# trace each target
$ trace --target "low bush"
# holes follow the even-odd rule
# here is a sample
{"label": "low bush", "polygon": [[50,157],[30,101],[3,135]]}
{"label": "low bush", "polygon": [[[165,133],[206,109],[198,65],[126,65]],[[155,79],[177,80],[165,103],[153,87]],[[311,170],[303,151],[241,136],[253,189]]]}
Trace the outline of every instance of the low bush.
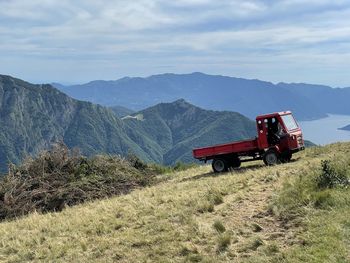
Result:
{"label": "low bush", "polygon": [[317,186],[320,188],[332,188],[338,186],[345,186],[350,184],[349,178],[348,177],[349,171],[348,167],[350,164],[347,164],[346,161],[339,159],[341,160],[326,160],[322,161],[321,166],[322,164],[322,171],[318,177],[317,178]]}
{"label": "low bush", "polygon": [[128,193],[134,188],[146,186],[155,182],[154,177],[154,172],[146,165],[134,157],[127,159],[116,156],[96,156],[92,158],[87,158],[82,156],[76,151],[69,150],[64,144],[57,144],[49,151],[42,152],[35,158],[28,158],[22,165],[16,166],[12,165],[9,169],[9,173],[0,180],[0,219],[12,218],[24,215],[34,211],[43,212],[56,211],[60,211],[66,206],[71,206],[91,200]]}

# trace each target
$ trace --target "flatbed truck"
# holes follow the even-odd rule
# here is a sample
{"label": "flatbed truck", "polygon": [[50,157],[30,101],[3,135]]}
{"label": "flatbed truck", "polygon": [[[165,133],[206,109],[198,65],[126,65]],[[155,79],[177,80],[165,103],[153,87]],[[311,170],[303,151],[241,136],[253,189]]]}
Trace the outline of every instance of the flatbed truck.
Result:
{"label": "flatbed truck", "polygon": [[257,136],[253,139],[248,140],[236,141],[228,143],[193,149],[193,157],[199,160],[204,161],[212,160],[212,167],[215,172],[223,172],[227,171],[231,168],[236,168],[240,167],[241,163],[256,160],[262,160],[267,165],[275,165],[279,163],[289,162],[292,158],[292,154],[304,149],[305,147],[301,129],[291,111],[284,111],[261,115],[256,117]]}

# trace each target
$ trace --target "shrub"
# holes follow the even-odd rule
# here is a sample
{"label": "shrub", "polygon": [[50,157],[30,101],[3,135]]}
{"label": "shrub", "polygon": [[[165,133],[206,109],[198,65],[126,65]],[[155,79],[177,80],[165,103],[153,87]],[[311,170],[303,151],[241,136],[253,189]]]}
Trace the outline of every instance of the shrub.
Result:
{"label": "shrub", "polygon": [[8,175],[3,178],[0,182],[0,219],[11,218],[21,216],[34,211],[42,212],[57,211],[61,211],[64,207],[82,203],[86,201],[117,195],[128,193],[134,188],[149,185],[153,183],[154,179],[152,172],[147,169],[147,166],[140,164],[138,160],[130,161],[117,156],[96,156],[90,159],[82,156],[76,151],[72,151],[62,144],[57,144],[49,151],[42,152],[35,158],[29,158],[20,166],[11,166]]}
{"label": "shrub", "polygon": [[320,188],[332,188],[336,186],[342,186],[347,185],[349,184],[349,180],[347,177],[347,169],[346,165],[344,168],[344,163],[337,163],[336,161],[324,160],[321,164],[322,168],[322,172],[321,173],[317,179],[317,186]]}
{"label": "shrub", "polygon": [[147,164],[146,164],[139,158],[134,154],[131,154],[129,153],[126,158],[129,163],[135,168],[139,170],[144,170],[148,168]]}

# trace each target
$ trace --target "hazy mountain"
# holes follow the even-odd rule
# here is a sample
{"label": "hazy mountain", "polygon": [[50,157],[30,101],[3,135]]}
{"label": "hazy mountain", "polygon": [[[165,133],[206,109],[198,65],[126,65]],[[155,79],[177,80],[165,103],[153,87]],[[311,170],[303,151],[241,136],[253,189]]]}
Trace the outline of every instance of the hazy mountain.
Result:
{"label": "hazy mountain", "polygon": [[325,117],[327,113],[350,114],[350,108],[347,103],[350,99],[350,88],[334,89],[330,87],[304,84],[287,84],[283,83],[275,84],[264,81],[221,76],[216,76],[197,73],[180,75],[176,74],[168,74],[156,75],[145,78],[124,78],[114,81],[94,81],[81,85],[59,87],[62,91],[75,98],[108,106],[119,105],[135,110],[140,110],[161,102],[170,102],[182,98],[191,103],[206,109],[219,110],[226,110],[239,112],[254,119],[256,115],[263,113],[286,110],[292,110],[300,121]]}
{"label": "hazy mountain", "polygon": [[127,133],[131,139],[137,142],[144,151],[151,155],[153,159],[166,164],[172,164],[178,161],[193,161],[192,154],[192,148],[254,137],[256,133],[255,123],[242,115],[238,113],[225,111],[220,112],[218,111],[205,110],[192,105],[182,99],[171,103],[162,103],[133,114],[133,118],[130,117],[122,118],[128,128]]}
{"label": "hazy mountain", "polygon": [[350,124],[344,127],[338,129],[342,130],[345,130],[350,131]]}
{"label": "hazy mountain", "polygon": [[339,114],[343,114],[350,115],[350,108],[349,104],[350,98],[350,88],[331,88],[327,86],[319,85],[314,85],[299,83],[294,83],[288,84],[284,83],[280,83],[276,86],[286,89],[295,94],[302,96],[307,99],[313,102],[313,106],[314,105],[321,110],[326,113]]}
{"label": "hazy mountain", "polygon": [[304,143],[305,147],[311,147],[318,146],[316,144],[308,140],[304,140]]}
{"label": "hazy mountain", "polygon": [[180,100],[170,103],[164,103],[154,106],[121,119],[111,110],[102,106],[76,100],[71,98],[49,85],[34,85],[12,77],[0,75],[0,169],[4,171],[8,162],[19,162],[27,155],[35,154],[42,149],[49,147],[51,143],[63,140],[70,148],[77,147],[86,155],[91,155],[101,153],[122,154],[133,153],[145,161],[172,164],[178,161],[193,161],[191,154],[192,148],[205,145],[252,137],[256,134],[254,122],[240,114],[232,112],[207,111]]}
{"label": "hazy mountain", "polygon": [[60,90],[66,88],[66,86],[56,82],[52,82],[54,83],[50,83],[50,85]]}

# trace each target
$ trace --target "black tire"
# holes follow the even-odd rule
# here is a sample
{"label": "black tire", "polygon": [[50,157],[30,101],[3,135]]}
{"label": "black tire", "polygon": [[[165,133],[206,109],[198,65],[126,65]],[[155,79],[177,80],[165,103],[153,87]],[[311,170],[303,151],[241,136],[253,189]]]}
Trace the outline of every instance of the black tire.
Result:
{"label": "black tire", "polygon": [[233,157],[230,161],[230,167],[235,168],[239,168],[241,165],[241,161],[238,156]]}
{"label": "black tire", "polygon": [[266,151],[263,157],[263,162],[264,160],[265,165],[269,166],[276,165],[280,162],[278,154],[277,155],[276,151],[272,150],[267,150],[269,151]]}
{"label": "black tire", "polygon": [[219,173],[228,171],[228,168],[227,163],[225,159],[217,158],[219,159],[214,159],[212,162],[212,167],[215,173]]}
{"label": "black tire", "polygon": [[290,152],[286,152],[282,154],[280,158],[280,159],[282,163],[286,163],[290,162],[292,157],[292,153]]}

